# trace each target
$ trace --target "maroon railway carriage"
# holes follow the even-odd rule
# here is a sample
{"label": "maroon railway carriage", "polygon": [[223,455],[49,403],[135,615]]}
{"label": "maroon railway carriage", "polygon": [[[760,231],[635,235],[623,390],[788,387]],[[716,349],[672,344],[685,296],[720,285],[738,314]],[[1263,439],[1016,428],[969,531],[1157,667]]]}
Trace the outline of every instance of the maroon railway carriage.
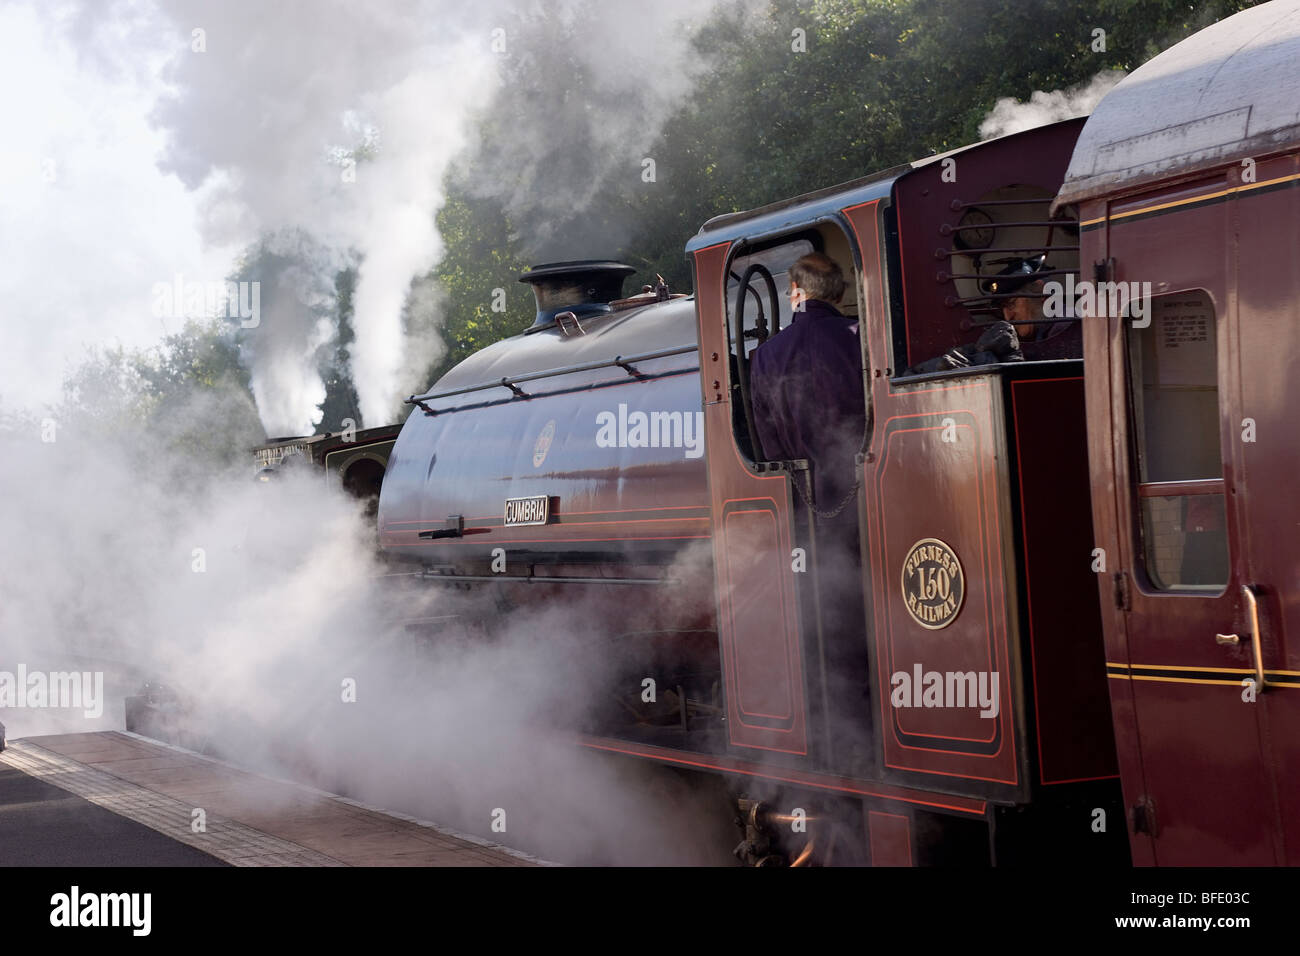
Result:
{"label": "maroon railway carriage", "polygon": [[[1297,222],[1296,3],[1273,4],[1239,14],[1155,59],[1117,87],[1092,117],[1012,135],[767,207],[712,219],[687,245],[697,295],[663,303],[655,293],[618,300],[628,268],[607,262],[558,263],[527,274],[540,304],[533,328],[473,355],[420,397],[393,450],[379,508],[381,545],[422,565],[429,580],[507,592],[520,604],[569,606],[612,659],[611,708],[595,707],[581,741],[591,747],[725,776],[740,796],[749,862],[1002,863],[1053,860],[1222,864],[1285,861],[1284,840],[1300,819],[1288,767],[1300,669],[1283,637],[1294,608],[1294,506],[1280,483],[1300,465],[1287,421],[1287,370],[1295,362]],[[756,461],[748,372],[751,351],[792,319],[783,293],[791,263],[813,249],[831,255],[852,279],[842,310],[858,319],[867,408],[856,495],[858,561],[831,558],[806,462]],[[977,335],[999,308],[984,282],[1012,260],[1037,255],[1071,291],[1097,281],[1152,282],[1151,324],[1083,313],[1073,354],[1026,345],[1026,361],[917,375],[905,370]],[[846,599],[862,608],[860,627],[829,626],[824,609]],[[797,806],[817,818],[803,835],[786,825]],[[645,700],[646,677],[662,692]]]}
{"label": "maroon railway carriage", "polygon": [[1300,378],[1300,19],[1300,3],[1276,2],[1249,9],[1182,42],[1137,70],[1105,97],[1083,130],[1057,203],[1079,205],[1085,271],[1103,281],[1149,284],[1150,308],[1142,318],[1091,313],[1085,321],[1088,420],[1097,542],[1108,558],[1102,587],[1104,632],[1114,721],[1135,862],[1163,864],[1294,864],[1300,862],[1300,692],[1299,510],[1293,492],[1300,465],[1296,388]]}

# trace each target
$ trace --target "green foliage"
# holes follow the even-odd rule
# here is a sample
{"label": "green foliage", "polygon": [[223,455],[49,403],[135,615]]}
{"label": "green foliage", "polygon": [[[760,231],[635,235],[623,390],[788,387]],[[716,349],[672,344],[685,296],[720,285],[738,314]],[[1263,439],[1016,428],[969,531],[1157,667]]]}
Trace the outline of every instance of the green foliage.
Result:
{"label": "green foliage", "polygon": [[[692,281],[682,250],[706,219],[822,188],[976,141],[981,121],[999,98],[1069,88],[1109,69],[1129,70],[1206,25],[1254,4],[1246,0],[1194,3],[1187,0],[1024,0],[773,0],[756,15],[746,4],[722,5],[692,42],[706,69],[691,100],[670,117],[648,155],[656,159],[658,182],[647,190],[632,156],[603,181],[591,184],[587,204],[566,210],[547,195],[548,178],[501,173],[490,182],[462,167],[448,181],[449,199],[439,218],[448,253],[436,275],[448,296],[443,334],[449,349],[436,374],[490,342],[524,329],[532,315],[531,301],[513,285],[514,273],[558,248],[538,236],[622,237],[596,254],[625,260],[649,275],[659,272],[679,291]],[[582,43],[582,19],[576,16],[565,24],[543,18],[523,23],[519,44],[544,43],[548,56],[522,60],[482,120],[479,152],[488,157],[506,152],[523,121],[536,114],[553,118],[564,135],[551,139],[543,128],[532,144],[547,165],[575,162],[601,145],[597,130],[568,118],[608,115],[609,106],[564,51]],[[488,310],[492,288],[508,287],[508,312],[496,315]],[[793,29],[806,30],[806,53],[791,50]],[[1095,29],[1105,30],[1105,51],[1094,50]]]}
{"label": "green foliage", "polygon": [[63,399],[53,417],[73,430],[91,431],[135,448],[145,460],[166,463],[184,462],[195,474],[227,468],[231,462],[246,460],[248,448],[264,439],[231,324],[218,321],[202,322],[189,321],[180,332],[167,336],[158,346],[147,349],[102,348],[93,352],[63,380]]}
{"label": "green foliage", "polygon": [[165,337],[159,345],[149,350],[132,354],[129,364],[143,384],[144,393],[156,404],[163,404],[181,397],[181,393],[196,387],[210,388],[233,387],[248,391],[250,377],[239,361],[239,349],[227,324],[216,321],[201,322],[187,321],[182,331]]}
{"label": "green foliage", "polygon": [[[437,216],[437,226],[447,249],[433,275],[445,297],[442,308],[445,319],[440,333],[447,350],[427,377],[429,383],[474,352],[495,341],[519,333],[530,325],[535,315],[535,304],[531,291],[516,280],[528,265],[500,202],[471,195],[465,169],[459,168],[451,174],[449,198]],[[493,311],[494,299],[504,302],[505,311]],[[504,289],[504,297],[494,296],[495,289]]]}

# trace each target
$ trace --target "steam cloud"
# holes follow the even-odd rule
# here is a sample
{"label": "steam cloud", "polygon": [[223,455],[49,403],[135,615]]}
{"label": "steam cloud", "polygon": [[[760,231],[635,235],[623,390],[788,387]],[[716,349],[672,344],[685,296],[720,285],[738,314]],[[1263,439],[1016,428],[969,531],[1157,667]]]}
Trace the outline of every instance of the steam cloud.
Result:
{"label": "steam cloud", "polygon": [[[297,230],[334,256],[307,256],[303,267],[318,274],[302,283],[328,288],[336,270],[350,260],[359,270],[353,303],[352,373],[364,424],[377,425],[392,421],[399,396],[419,387],[401,374],[436,357],[437,338],[412,333],[403,312],[412,281],[436,262],[443,248],[434,225],[446,165],[466,144],[469,115],[484,104],[494,87],[494,67],[486,24],[501,5],[479,6],[471,13],[446,1],[395,5],[289,3],[270,6],[250,0],[216,4],[191,0],[161,7],[159,16],[172,36],[189,43],[194,28],[204,30],[205,53],[185,50],[172,58],[166,75],[174,90],[162,96],[152,117],[168,135],[162,166],[192,189],[206,188],[204,228],[208,241],[249,243],[259,237]],[[302,297],[282,296],[288,315],[270,305],[260,329],[251,332],[250,365],[264,422],[270,434],[309,434],[321,419],[317,406],[324,396],[317,353],[323,343],[318,323],[302,320]]]}
{"label": "steam cloud", "polygon": [[[506,86],[491,107],[496,131],[488,147],[475,143],[465,161],[472,190],[501,200],[521,242],[535,262],[604,256],[627,241],[634,224],[592,204],[606,185],[621,182],[623,196],[671,188],[666,179],[671,171],[654,167],[654,179],[647,181],[649,150],[672,113],[686,101],[711,66],[707,53],[692,46],[691,36],[712,14],[719,1],[661,0],[650,7],[638,0],[570,0],[546,7],[545,20],[528,27],[534,42],[503,62]],[[743,0],[742,9],[758,9],[759,0]]]}
{"label": "steam cloud", "polygon": [[[586,862],[700,862],[693,800],[661,773],[611,764],[529,730],[585,708],[603,677],[578,650],[589,605],[561,602],[530,618],[522,633],[456,634],[419,653],[393,611],[475,620],[500,617],[497,607],[463,606],[444,593],[395,592],[371,554],[373,521],[311,474],[254,486],[247,449],[260,440],[238,388],[200,390],[155,416],[148,434],[118,393],[85,388],[55,408],[56,386],[86,344],[148,345],[185,316],[150,314],[157,283],[235,279],[261,282],[261,321],[245,333],[245,352],[262,425],[271,435],[312,431],[320,416],[322,360],[337,343],[334,278],[341,267],[357,267],[351,360],[364,425],[384,424],[437,347],[427,320],[437,310],[438,291],[420,279],[443,251],[434,221],[448,164],[470,146],[469,132],[517,67],[549,71],[552,51],[518,42],[524,15],[581,25],[589,40],[573,53],[610,103],[610,117],[583,118],[594,166],[581,170],[535,157],[507,183],[548,192],[571,213],[590,200],[583,181],[622,167],[637,180],[644,146],[694,79],[674,17],[689,7],[677,1],[648,21],[641,6],[573,1],[538,9],[496,1],[468,9],[440,0],[410,5],[187,3],[116,8],[73,3],[61,20],[19,3],[0,12],[11,90],[37,76],[58,120],[27,144],[7,129],[0,170],[25,186],[0,201],[12,269],[0,278],[14,322],[6,324],[0,454],[23,465],[0,473],[0,514],[9,544],[0,553],[0,670],[104,670],[109,707],[103,720],[51,710],[5,710],[9,736],[121,728],[121,702],[146,680],[162,680],[194,705],[190,732],[206,735],[241,762],[484,834],[492,807],[511,810],[510,842],[545,855]],[[539,115],[511,141],[518,158],[545,120]],[[340,704],[340,680],[357,679],[358,703]],[[496,29],[504,30],[505,53],[491,52]],[[510,171],[480,155],[493,177]],[[57,175],[41,184],[47,156]]]}
{"label": "steam cloud", "polygon": [[[508,0],[492,0],[471,6],[440,0],[377,7],[346,3],[183,0],[177,3],[143,4],[117,16],[92,4],[77,6],[64,31],[80,58],[121,83],[128,59],[110,53],[122,47],[142,52],[152,70],[131,75],[136,116],[147,115],[154,141],[144,153],[164,176],[191,191],[191,228],[209,249],[244,250],[260,242],[277,254],[294,245],[303,253],[291,284],[267,291],[261,324],[245,333],[246,357],[264,426],[271,435],[311,433],[321,421],[321,358],[338,337],[330,297],[338,269],[356,266],[350,368],[364,425],[389,423],[441,347],[435,333],[437,296],[427,289],[412,298],[412,284],[437,264],[444,247],[435,225],[448,168],[456,156],[466,156],[482,189],[505,191],[511,210],[534,202],[539,245],[548,241],[550,224],[569,222],[588,205],[598,184],[625,166],[629,180],[640,179],[642,154],[672,109],[688,95],[702,68],[689,53],[689,31],[679,20],[707,16],[712,5],[671,0],[648,16],[642,3],[564,0],[541,9]],[[581,76],[587,91],[579,109],[548,103],[530,112],[510,87],[560,70]],[[507,116],[509,135],[491,155],[475,154],[472,134],[480,117]],[[140,278],[150,285],[194,266],[187,261]],[[546,31],[566,31],[582,42],[549,44]],[[268,281],[252,260],[240,278]],[[569,238],[587,250],[602,238]],[[202,281],[221,280],[208,260]]]}
{"label": "steam cloud", "polygon": [[[149,436],[107,432],[72,412],[57,422],[54,442],[41,441],[43,422],[15,414],[0,422],[0,453],[25,467],[0,471],[0,519],[17,545],[0,550],[0,576],[7,588],[0,610],[0,671],[104,671],[108,707],[98,720],[78,710],[4,709],[9,737],[121,729],[123,700],[149,679],[181,695],[188,743],[212,747],[240,764],[473,832],[559,861],[609,864],[726,862],[700,848],[727,846],[731,827],[718,793],[687,786],[647,766],[625,766],[583,751],[559,730],[608,693],[610,654],[592,653],[613,637],[594,630],[598,600],[563,600],[533,608],[505,629],[497,597],[403,581],[373,557],[374,528],[357,503],[322,484],[318,473],[286,473],[281,484],[251,483],[241,462],[223,473],[183,455],[162,453]],[[223,408],[222,401],[185,411],[198,425]],[[441,620],[431,639],[404,623],[413,618]],[[489,830],[494,808],[508,812],[505,836]],[[355,680],[356,703],[343,702],[342,681]]]}
{"label": "steam cloud", "polygon": [[1099,102],[1126,74],[1123,70],[1107,70],[1097,74],[1085,83],[1067,89],[1048,92],[1034,91],[1028,102],[1021,102],[1012,97],[1000,98],[987,116],[981,123],[979,132],[982,140],[1019,132],[1060,121],[1089,114]]}

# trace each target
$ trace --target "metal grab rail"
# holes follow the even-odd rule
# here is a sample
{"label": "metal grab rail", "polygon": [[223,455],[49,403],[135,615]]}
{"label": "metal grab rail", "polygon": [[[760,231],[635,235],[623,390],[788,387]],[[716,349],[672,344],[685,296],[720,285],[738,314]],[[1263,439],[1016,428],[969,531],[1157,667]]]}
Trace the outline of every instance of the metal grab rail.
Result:
{"label": "metal grab rail", "polygon": [[[955,249],[947,250],[940,248],[935,250],[935,259],[940,260],[957,256],[964,256],[972,258],[976,255],[981,257],[995,253],[1038,252],[1057,252],[1080,251],[1080,245],[1054,245],[1049,247],[1039,246],[1005,247],[992,247],[968,249]],[[988,278],[987,275],[980,278]]]}
{"label": "metal grab rail", "polygon": [[1251,628],[1251,632],[1256,680],[1260,693],[1269,687],[1263,660],[1257,598],[1252,587],[1248,585],[1241,585],[1241,592],[1246,600],[1248,611],[1248,622]]}
{"label": "metal grab rail", "polygon": [[[1004,320],[1001,317],[1003,313],[1000,308],[990,306],[983,308],[971,308],[972,317],[960,321],[959,328],[965,331],[975,328],[983,328]],[[1084,320],[1082,316],[1073,317],[1046,317],[1015,320],[1014,325],[1052,325],[1060,323],[1080,323]],[[976,318],[974,314],[988,314],[994,317],[985,319]]]}
{"label": "metal grab rail", "polygon": [[[998,275],[991,275],[983,273],[952,273],[942,270],[936,273],[936,281],[941,283],[953,279],[971,279],[982,280],[999,279],[1005,277]],[[1034,280],[1041,277],[1065,275],[1069,274],[1078,275],[1078,270],[1068,269],[1058,269],[1054,270],[1043,270],[1033,274]],[[1028,297],[1032,295],[1040,295],[1045,297],[1048,293],[1026,293],[1021,296],[1018,289],[1015,293],[988,293],[979,298],[985,298],[997,295],[1016,297]]]}
{"label": "metal grab rail", "polygon": [[1038,204],[1051,201],[1051,198],[1032,198],[1027,198],[992,200],[980,200],[964,201],[956,198],[950,202],[949,207],[952,211],[959,211],[966,208],[992,206],[1023,205]]}
{"label": "metal grab rail", "polygon": [[970,231],[989,228],[1000,229],[1014,227],[1043,226],[1063,228],[1077,227],[1077,222],[1073,220],[1052,220],[999,221],[991,223],[986,223],[963,225],[953,225],[945,223],[940,226],[939,233],[946,236],[955,232]]}
{"label": "metal grab rail", "polygon": [[[756,430],[749,376],[748,359],[744,345],[748,333],[744,326],[745,306],[752,279],[755,275],[764,281],[769,294],[769,304],[773,311],[774,332],[780,332],[780,310],[777,290],[772,273],[760,262],[750,262],[739,281],[733,314],[737,329],[735,362],[740,396],[751,451],[755,459],[763,459],[761,443]],[[767,326],[761,292],[756,297],[757,310],[755,330],[761,346],[768,338]],[[727,338],[731,338],[730,318],[728,319]]]}
{"label": "metal grab rail", "polygon": [[643,374],[634,368],[633,364],[698,351],[699,346],[694,344],[630,356],[619,355],[609,360],[561,367],[515,376],[505,376],[500,379],[455,389],[412,396],[405,399],[405,403],[418,406],[429,415],[437,414],[438,410],[429,408],[424,402],[451,397],[497,387],[509,388],[516,397],[530,397],[528,393],[516,386],[521,383],[580,372],[613,367],[620,367],[632,377],[638,377]]}

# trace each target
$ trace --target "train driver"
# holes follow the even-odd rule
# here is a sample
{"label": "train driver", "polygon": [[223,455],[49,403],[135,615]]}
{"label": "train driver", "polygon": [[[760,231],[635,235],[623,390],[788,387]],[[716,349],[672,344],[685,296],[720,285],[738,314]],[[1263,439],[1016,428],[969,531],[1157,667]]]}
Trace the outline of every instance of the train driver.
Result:
{"label": "train driver", "polygon": [[827,510],[835,508],[854,486],[855,454],[862,444],[865,416],[862,362],[857,320],[842,315],[835,306],[845,294],[845,278],[841,268],[831,257],[815,252],[799,258],[789,269],[792,323],[753,351],[750,374],[755,427],[766,460],[808,459],[812,464],[816,507]]}
{"label": "train driver", "polygon": [[1073,358],[1082,356],[1081,328],[1076,321],[1065,321],[1049,324],[1039,321],[1044,318],[1044,280],[1035,276],[1047,270],[1046,252],[1011,264],[998,275],[985,283],[985,291],[992,293],[1006,293],[1023,290],[1025,295],[1002,300],[1001,305],[1004,320],[1013,326],[1018,337],[1023,358],[1031,361],[1052,358]]}
{"label": "train driver", "polygon": [[996,275],[982,282],[983,291],[991,295],[1023,294],[998,300],[1003,317],[988,326],[975,343],[954,347],[942,355],[911,367],[904,374],[918,374],[991,364],[1059,358],[1073,358],[1082,356],[1082,341],[1078,323],[1070,321],[1048,324],[1042,323],[1044,281],[1038,276],[1047,270],[1046,253],[1013,261]]}

